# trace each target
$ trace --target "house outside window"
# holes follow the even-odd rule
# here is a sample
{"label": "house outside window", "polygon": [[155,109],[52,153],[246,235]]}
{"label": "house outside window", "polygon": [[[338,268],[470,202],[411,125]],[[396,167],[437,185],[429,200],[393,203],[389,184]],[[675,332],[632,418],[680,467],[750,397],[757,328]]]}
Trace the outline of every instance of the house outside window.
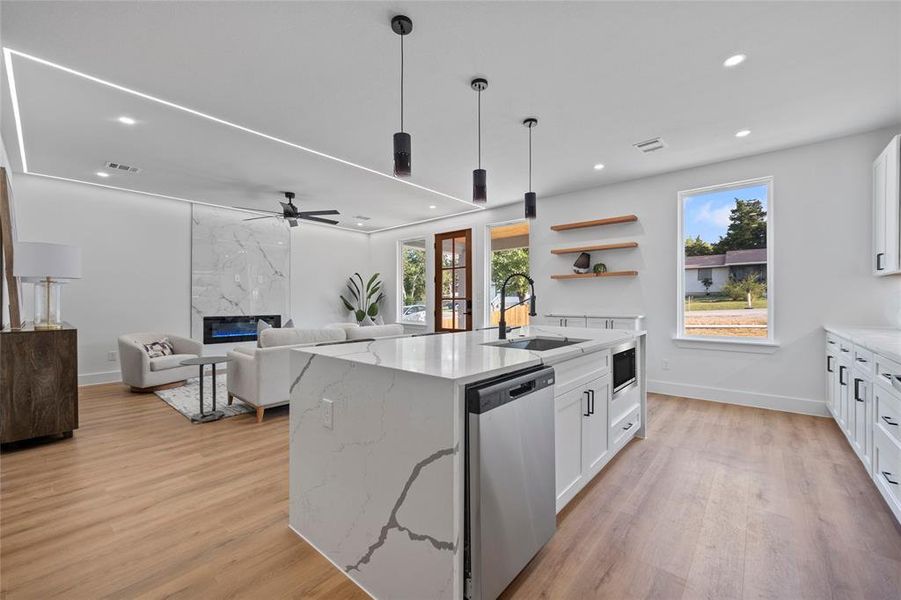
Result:
{"label": "house outside window", "polygon": [[678,337],[689,339],[770,342],[774,340],[773,326],[772,253],[772,178],[764,178],[737,183],[679,192],[679,237],[681,245],[678,261]]}

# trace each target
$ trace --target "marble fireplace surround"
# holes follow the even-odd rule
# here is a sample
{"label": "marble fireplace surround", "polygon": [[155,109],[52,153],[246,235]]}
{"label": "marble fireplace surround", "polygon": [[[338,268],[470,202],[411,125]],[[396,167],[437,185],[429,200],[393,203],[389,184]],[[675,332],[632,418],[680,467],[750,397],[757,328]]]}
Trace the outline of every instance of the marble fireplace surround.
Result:
{"label": "marble fireplace surround", "polygon": [[191,235],[191,334],[194,339],[203,340],[204,316],[234,316],[260,314],[281,315],[283,322],[287,319],[290,305],[290,231],[283,221],[275,218],[245,221],[254,215],[244,212],[193,203]]}

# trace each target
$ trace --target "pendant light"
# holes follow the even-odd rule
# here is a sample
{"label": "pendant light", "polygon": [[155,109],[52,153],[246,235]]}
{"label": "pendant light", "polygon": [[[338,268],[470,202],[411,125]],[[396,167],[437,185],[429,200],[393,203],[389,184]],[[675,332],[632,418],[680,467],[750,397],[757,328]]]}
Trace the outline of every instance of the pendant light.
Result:
{"label": "pendant light", "polygon": [[487,202],[487,174],[486,170],[481,168],[481,92],[487,89],[488,83],[486,79],[482,78],[474,78],[471,82],[471,86],[478,94],[478,168],[473,171],[473,202]]}
{"label": "pendant light", "polygon": [[530,219],[536,218],[537,214],[537,199],[536,195],[532,190],[532,130],[538,123],[538,118],[530,117],[523,120],[523,125],[529,129],[529,191],[524,194],[525,218]]}
{"label": "pendant light", "polygon": [[404,132],[404,37],[413,31],[412,20],[405,15],[396,15],[391,20],[391,29],[400,36],[401,67],[400,72],[400,132],[395,133],[393,137],[394,163],[394,177],[409,177],[411,173],[411,138],[409,134]]}

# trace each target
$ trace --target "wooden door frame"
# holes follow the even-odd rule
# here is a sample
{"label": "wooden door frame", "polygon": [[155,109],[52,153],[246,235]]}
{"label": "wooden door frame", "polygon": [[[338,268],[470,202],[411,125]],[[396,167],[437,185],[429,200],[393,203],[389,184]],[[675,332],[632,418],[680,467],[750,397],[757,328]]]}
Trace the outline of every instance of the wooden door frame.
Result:
{"label": "wooden door frame", "polygon": [[[435,304],[434,309],[434,331],[471,331],[473,327],[472,319],[473,312],[472,265],[472,228],[434,234],[434,290],[433,299]],[[443,327],[443,317],[442,308],[444,298],[442,292],[442,278],[443,272],[441,243],[447,239],[453,240],[461,237],[465,238],[466,250],[464,261],[464,266],[466,274],[466,295],[459,298],[466,302],[466,327],[462,329],[447,329]]]}

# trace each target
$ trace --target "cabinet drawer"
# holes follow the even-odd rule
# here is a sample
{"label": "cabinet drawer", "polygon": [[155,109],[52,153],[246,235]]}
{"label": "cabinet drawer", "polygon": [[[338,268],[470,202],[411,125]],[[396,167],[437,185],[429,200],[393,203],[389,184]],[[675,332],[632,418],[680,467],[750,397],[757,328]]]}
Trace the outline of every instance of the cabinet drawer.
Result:
{"label": "cabinet drawer", "polygon": [[610,400],[608,414],[610,423],[616,423],[625,415],[634,409],[640,402],[640,387],[636,384],[623,390],[612,396]]}
{"label": "cabinet drawer", "polygon": [[611,449],[615,452],[620,447],[637,432],[640,427],[640,406],[636,406],[621,418],[610,426],[609,437]]}
{"label": "cabinet drawer", "polygon": [[826,343],[827,349],[832,348],[836,352],[838,352],[838,343],[839,337],[832,333],[826,332]]}
{"label": "cabinet drawer", "polygon": [[876,483],[896,517],[901,521],[901,447],[886,435],[882,429],[876,427],[873,463],[873,476]]}
{"label": "cabinet drawer", "polygon": [[892,385],[892,380],[895,375],[901,375],[901,364],[886,358],[880,355],[875,355],[875,374],[876,384],[894,392]]}
{"label": "cabinet drawer", "polygon": [[855,344],[852,351],[852,368],[858,372],[860,376],[871,382],[874,380],[876,363],[874,354],[870,351]]}
{"label": "cabinet drawer", "polygon": [[559,364],[554,365],[556,381],[555,386],[555,394],[560,395],[574,388],[609,373],[610,367],[610,354],[609,349],[581,356]]}
{"label": "cabinet drawer", "polygon": [[888,435],[901,445],[901,400],[893,393],[880,389],[876,389],[874,394],[875,400],[875,420],[878,428],[883,428]]}

